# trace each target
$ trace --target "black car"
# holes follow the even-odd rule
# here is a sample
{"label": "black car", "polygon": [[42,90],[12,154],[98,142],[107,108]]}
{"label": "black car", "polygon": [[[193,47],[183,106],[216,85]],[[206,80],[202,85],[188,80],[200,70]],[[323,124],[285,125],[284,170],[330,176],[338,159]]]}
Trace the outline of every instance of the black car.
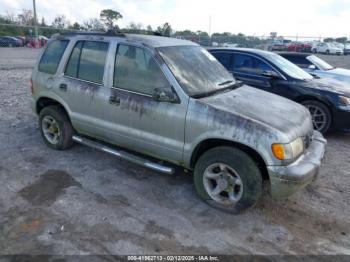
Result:
{"label": "black car", "polygon": [[5,36],[1,36],[0,39],[0,47],[19,47],[21,44],[19,40],[13,37]]}
{"label": "black car", "polygon": [[323,133],[331,130],[350,131],[350,85],[346,86],[341,82],[324,78],[315,78],[311,75],[289,61],[275,53],[254,49],[226,48],[211,48],[207,50],[222,63],[233,75],[236,79],[240,80],[249,85],[266,91],[280,95],[300,103],[309,109],[312,116],[315,129]]}

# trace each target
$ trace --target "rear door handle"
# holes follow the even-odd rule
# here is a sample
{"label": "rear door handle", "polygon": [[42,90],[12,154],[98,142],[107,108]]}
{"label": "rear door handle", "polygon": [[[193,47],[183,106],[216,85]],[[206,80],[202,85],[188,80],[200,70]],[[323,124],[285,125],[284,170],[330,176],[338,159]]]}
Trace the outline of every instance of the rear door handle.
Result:
{"label": "rear door handle", "polygon": [[109,99],[109,103],[113,105],[117,105],[116,106],[120,105],[120,98],[115,96],[110,96]]}
{"label": "rear door handle", "polygon": [[59,89],[63,91],[67,91],[67,84],[63,83],[62,82],[59,86]]}

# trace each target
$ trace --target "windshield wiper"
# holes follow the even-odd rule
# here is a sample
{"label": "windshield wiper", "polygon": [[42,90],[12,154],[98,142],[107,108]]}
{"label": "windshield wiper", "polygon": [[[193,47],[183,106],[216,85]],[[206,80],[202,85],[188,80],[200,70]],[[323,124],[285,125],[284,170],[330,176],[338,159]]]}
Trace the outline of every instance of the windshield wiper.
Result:
{"label": "windshield wiper", "polygon": [[[236,81],[231,85],[229,85],[223,88],[206,92],[201,93],[192,95],[191,97],[194,98],[198,99],[201,98],[213,95],[214,94],[222,92],[230,89],[233,90],[237,88],[242,86],[243,84],[244,83],[240,81]],[[228,82],[234,82],[232,81],[225,81]]]}
{"label": "windshield wiper", "polygon": [[232,80],[228,80],[219,84],[217,85],[221,86],[234,82]]}

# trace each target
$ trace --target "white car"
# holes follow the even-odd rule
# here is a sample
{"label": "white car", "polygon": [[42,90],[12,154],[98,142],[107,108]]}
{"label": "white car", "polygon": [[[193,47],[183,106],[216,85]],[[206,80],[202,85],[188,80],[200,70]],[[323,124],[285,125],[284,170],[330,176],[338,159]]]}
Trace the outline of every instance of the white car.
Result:
{"label": "white car", "polygon": [[328,43],[320,42],[319,43],[315,43],[315,44],[312,49],[312,52],[315,53],[321,53],[330,54],[339,55],[343,55],[344,50],[338,47],[332,43]]}

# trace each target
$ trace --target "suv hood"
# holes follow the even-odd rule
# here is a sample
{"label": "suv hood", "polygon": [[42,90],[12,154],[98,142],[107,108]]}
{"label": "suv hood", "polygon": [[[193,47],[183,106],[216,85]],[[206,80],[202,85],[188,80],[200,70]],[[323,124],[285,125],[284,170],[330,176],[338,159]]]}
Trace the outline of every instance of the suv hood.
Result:
{"label": "suv hood", "polygon": [[249,86],[244,85],[244,86],[228,92],[218,94],[200,99],[200,100],[213,108],[246,118],[250,119],[261,124],[281,132],[289,137],[289,139],[294,139],[297,137],[304,136],[313,129],[310,115],[307,109],[300,105],[292,101],[277,95],[272,94]]}

